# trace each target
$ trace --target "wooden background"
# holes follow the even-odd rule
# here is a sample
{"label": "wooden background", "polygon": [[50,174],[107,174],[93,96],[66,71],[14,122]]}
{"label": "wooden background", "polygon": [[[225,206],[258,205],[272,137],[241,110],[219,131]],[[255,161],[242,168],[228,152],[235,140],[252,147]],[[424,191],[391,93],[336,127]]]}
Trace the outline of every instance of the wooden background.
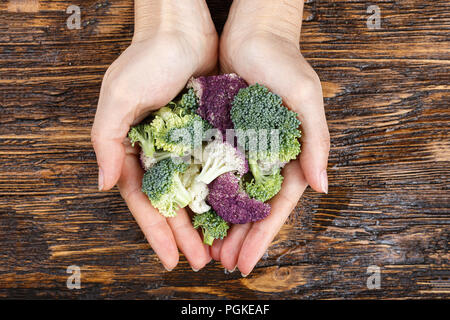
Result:
{"label": "wooden background", "polygon": [[[329,166],[330,192],[324,196],[308,189],[266,255],[248,278],[242,278],[239,273],[225,274],[219,263],[212,263],[198,273],[193,273],[183,256],[174,272],[166,272],[147,243],[117,191],[97,193],[97,167],[90,141],[90,132],[103,73],[130,42],[133,30],[133,5],[131,0],[105,1],[66,1],[2,0],[0,8],[0,298],[149,298],[153,299],[256,298],[266,299],[367,298],[450,298],[449,240],[450,236],[449,181],[450,145],[449,139],[450,5],[446,0],[373,1],[315,0],[306,2],[301,45],[302,51],[322,79],[332,144]],[[65,9],[72,4],[81,6],[82,21],[81,30],[67,30]],[[81,266],[81,290],[66,289],[66,268],[71,265]],[[381,30],[371,30],[366,26],[367,6],[377,4],[381,11]],[[225,21],[229,2],[217,0],[209,3],[219,30]],[[366,284],[370,265],[380,266],[381,289],[369,290]]]}

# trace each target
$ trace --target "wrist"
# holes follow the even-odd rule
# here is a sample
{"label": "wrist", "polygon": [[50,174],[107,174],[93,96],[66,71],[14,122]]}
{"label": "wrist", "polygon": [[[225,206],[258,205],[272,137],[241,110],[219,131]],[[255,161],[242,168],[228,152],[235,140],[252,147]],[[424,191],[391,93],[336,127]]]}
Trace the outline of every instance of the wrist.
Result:
{"label": "wrist", "polygon": [[135,17],[133,41],[141,41],[153,37],[155,34],[180,33],[190,34],[194,36],[208,36],[216,32],[210,16],[205,0],[182,0],[178,1],[156,0],[135,0],[135,7],[134,5]]}
{"label": "wrist", "polygon": [[217,65],[218,36],[207,5],[205,0],[135,0],[135,31],[133,36],[132,43],[136,44],[140,42],[157,43],[163,43],[169,46],[177,43],[184,47],[187,60],[191,60],[195,74],[208,73]]}
{"label": "wrist", "polygon": [[224,33],[228,35],[233,34],[239,34],[248,36],[255,35],[271,35],[293,43],[298,44],[300,40],[300,35],[303,11],[303,0],[286,0],[282,1],[266,0],[234,0],[229,15],[227,23],[224,29]]}

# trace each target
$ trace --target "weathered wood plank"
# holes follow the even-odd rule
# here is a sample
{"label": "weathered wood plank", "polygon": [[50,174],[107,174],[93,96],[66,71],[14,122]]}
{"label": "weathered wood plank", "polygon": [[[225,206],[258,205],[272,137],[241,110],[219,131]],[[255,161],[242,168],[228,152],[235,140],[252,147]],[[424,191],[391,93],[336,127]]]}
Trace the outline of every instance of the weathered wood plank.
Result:
{"label": "weathered wood plank", "polygon": [[[212,263],[199,273],[193,273],[184,257],[176,269],[169,273],[164,270],[129,213],[117,190],[104,193],[97,192],[97,167],[89,136],[103,74],[109,65],[129,44],[133,31],[133,1],[81,1],[82,25],[81,30],[67,30],[66,1],[28,1],[26,6],[11,6],[9,0],[0,4],[0,297],[91,298],[260,298],[264,299],[321,298],[450,298],[450,273],[449,258],[450,218],[449,183],[450,143],[449,137],[450,7],[447,1],[376,1],[381,13],[381,30],[369,30],[366,25],[368,3],[359,1],[306,1],[301,44],[302,52],[318,73],[323,82],[326,109],[332,141],[329,170],[329,195],[320,195],[308,189],[269,250],[250,276],[243,279],[237,272],[226,275],[218,263]],[[80,265],[82,273],[82,290],[66,289],[66,267]],[[222,28],[230,1],[209,1],[218,31]],[[367,267],[377,265],[381,271],[381,289],[370,290],[367,286]]]}

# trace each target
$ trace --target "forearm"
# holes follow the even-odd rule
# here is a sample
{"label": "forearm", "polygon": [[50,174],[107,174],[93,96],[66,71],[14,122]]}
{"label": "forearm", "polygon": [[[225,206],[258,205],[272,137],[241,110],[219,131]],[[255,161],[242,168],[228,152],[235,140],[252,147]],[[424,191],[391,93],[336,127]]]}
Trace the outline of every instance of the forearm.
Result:
{"label": "forearm", "polygon": [[157,32],[172,32],[178,30],[196,30],[200,32],[204,30],[205,24],[208,24],[210,19],[209,12],[205,0],[173,0],[169,1],[165,0],[135,0],[134,5],[135,17],[134,42],[146,38]]}
{"label": "forearm", "polygon": [[[252,32],[266,32],[271,33],[290,41],[299,42],[302,20],[304,0],[234,0],[230,12],[228,25],[239,27],[241,31],[248,30]],[[239,21],[239,23],[233,23],[233,21]]]}

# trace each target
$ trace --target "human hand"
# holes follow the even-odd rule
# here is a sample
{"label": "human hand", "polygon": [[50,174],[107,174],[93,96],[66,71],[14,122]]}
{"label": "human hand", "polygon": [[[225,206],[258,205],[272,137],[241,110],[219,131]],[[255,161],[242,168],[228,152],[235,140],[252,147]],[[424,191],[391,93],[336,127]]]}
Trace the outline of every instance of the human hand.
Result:
{"label": "human hand", "polygon": [[284,223],[295,206],[308,184],[316,191],[328,193],[328,184],[326,170],[330,144],[329,134],[324,111],[321,84],[317,75],[301,54],[299,46],[303,1],[234,0],[220,42],[220,62],[222,71],[226,73],[235,72],[246,80],[249,84],[260,83],[281,96],[286,106],[297,113],[302,124],[302,151],[299,161],[294,161],[286,165],[282,172],[285,178],[280,192],[270,202],[272,209],[271,215],[262,221],[251,224],[234,225],[225,240],[215,241],[211,250],[212,257],[216,260],[220,260],[226,269],[233,270],[237,266],[243,275],[250,273]]}
{"label": "human hand", "polygon": [[211,260],[208,248],[192,225],[191,221],[185,209],[180,209],[176,217],[166,219],[153,207],[145,194],[140,191],[143,172],[139,162],[137,149],[131,147],[126,137],[130,127],[144,119],[149,112],[165,105],[175,97],[184,87],[191,76],[206,74],[216,69],[218,37],[207,7],[204,0],[189,0],[172,2],[135,0],[135,33],[131,44],[107,70],[102,83],[99,100],[91,135],[99,167],[99,190],[108,190],[117,184],[121,194],[148,241],[167,270],[173,269],[178,263],[179,255],[177,246],[183,253],[195,272]]}

